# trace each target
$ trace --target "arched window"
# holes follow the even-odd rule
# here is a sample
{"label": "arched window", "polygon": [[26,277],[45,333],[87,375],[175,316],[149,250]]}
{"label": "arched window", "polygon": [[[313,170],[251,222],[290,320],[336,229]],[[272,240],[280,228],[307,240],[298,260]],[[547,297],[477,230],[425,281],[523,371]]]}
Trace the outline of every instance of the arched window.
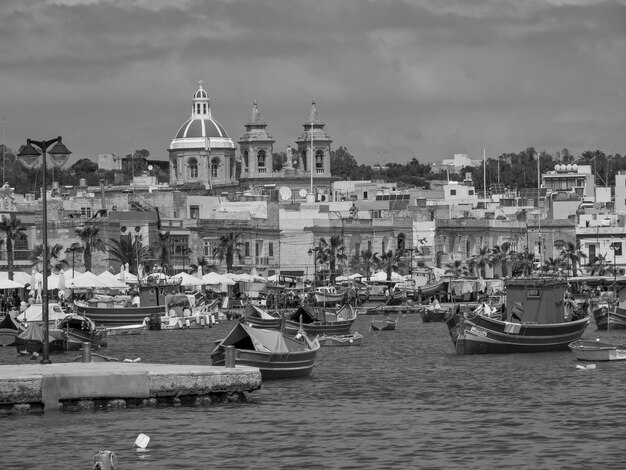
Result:
{"label": "arched window", "polygon": [[207,104],[205,103],[203,103],[203,114],[207,114]]}
{"label": "arched window", "polygon": [[190,158],[188,162],[189,170],[189,177],[192,178],[197,178],[198,176],[198,163],[196,159],[197,158]]}
{"label": "arched window", "polygon": [[397,238],[397,250],[398,252],[402,252],[405,250],[405,246],[406,236],[404,233],[400,233]]}
{"label": "arched window", "polygon": [[257,155],[257,164],[258,168],[265,168],[266,164],[266,152],[263,150],[259,150],[258,154]]}
{"label": "arched window", "polygon": [[311,170],[310,169],[310,165],[308,161],[307,160],[307,151],[303,149],[301,152],[301,157],[303,165],[304,166],[303,171]]}
{"label": "arched window", "polygon": [[218,169],[220,165],[220,161],[219,158],[214,158],[211,162],[211,175],[214,179],[215,178],[218,176]]}
{"label": "arched window", "polygon": [[323,169],[324,167],[324,154],[322,150],[318,150],[315,154],[316,156],[315,160],[315,164],[317,169]]}
{"label": "arched window", "polygon": [[247,170],[249,166],[249,153],[246,149],[243,154],[243,164],[244,162],[243,169],[246,170]]}

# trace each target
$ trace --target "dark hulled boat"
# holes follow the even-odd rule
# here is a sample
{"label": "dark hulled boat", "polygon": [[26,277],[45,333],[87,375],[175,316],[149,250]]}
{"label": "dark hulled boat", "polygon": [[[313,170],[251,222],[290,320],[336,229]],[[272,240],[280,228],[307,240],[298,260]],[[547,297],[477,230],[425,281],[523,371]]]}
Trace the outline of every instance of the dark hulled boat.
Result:
{"label": "dark hulled boat", "polygon": [[249,324],[257,328],[274,329],[280,329],[282,320],[280,315],[276,313],[272,313],[253,305],[248,304],[245,309],[241,321]]}
{"label": "dark hulled boat", "polygon": [[507,282],[507,294],[506,311],[510,313],[513,321],[504,321],[477,314],[449,313],[445,320],[458,355],[494,353],[519,353],[568,350],[569,344],[581,337],[590,321],[589,316],[574,320],[567,318],[565,305],[566,281],[551,279],[516,279]]}
{"label": "dark hulled boat", "polygon": [[293,337],[285,334],[279,330],[271,330],[255,328],[238,322],[225,338],[219,342],[211,354],[212,364],[216,366],[224,366],[226,361],[226,346],[235,346],[235,364],[259,368],[263,380],[268,379],[290,378],[307,376],[311,374],[320,345],[317,339],[309,340],[306,334],[299,334]]}
{"label": "dark hulled boat", "polygon": [[287,334],[292,335],[297,334],[301,327],[311,339],[318,336],[349,335],[356,318],[356,313],[353,307],[349,304],[345,304],[339,309],[335,313],[320,307],[302,306],[286,317],[284,324],[284,329]]}
{"label": "dark hulled boat", "polygon": [[598,330],[607,330],[626,329],[626,309],[618,307],[614,307],[608,304],[604,304],[593,310],[593,314],[595,323]]}
{"label": "dark hulled boat", "polygon": [[17,335],[24,331],[24,327],[9,314],[6,314],[0,323],[0,346],[10,346],[14,344]]}
{"label": "dark hulled boat", "polygon": [[383,319],[378,319],[372,318],[370,329],[372,331],[380,331],[395,330],[398,322],[398,318],[394,319],[387,317]]}

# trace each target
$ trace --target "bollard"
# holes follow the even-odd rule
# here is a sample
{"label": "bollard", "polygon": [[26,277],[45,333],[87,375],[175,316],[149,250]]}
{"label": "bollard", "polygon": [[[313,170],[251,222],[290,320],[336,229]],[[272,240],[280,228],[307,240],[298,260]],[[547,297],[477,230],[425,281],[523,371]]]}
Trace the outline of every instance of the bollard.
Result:
{"label": "bollard", "polygon": [[91,362],[91,346],[92,346],[91,342],[83,342],[82,345],[82,361],[83,363],[87,363]]}
{"label": "bollard", "polygon": [[225,367],[232,368],[236,367],[235,366],[235,347],[231,345],[229,346],[225,346]]}

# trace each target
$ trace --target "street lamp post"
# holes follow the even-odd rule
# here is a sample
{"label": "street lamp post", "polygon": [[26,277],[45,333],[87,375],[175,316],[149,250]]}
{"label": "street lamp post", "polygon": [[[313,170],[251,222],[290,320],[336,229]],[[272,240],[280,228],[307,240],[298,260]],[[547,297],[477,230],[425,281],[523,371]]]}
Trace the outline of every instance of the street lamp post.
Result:
{"label": "street lamp post", "polygon": [[40,155],[42,158],[42,209],[43,215],[42,240],[43,244],[42,257],[43,266],[42,307],[43,334],[42,357],[41,364],[50,364],[49,353],[49,321],[48,298],[48,276],[47,211],[46,172],[46,168],[47,152],[51,156],[54,166],[61,166],[66,163],[71,153],[62,142],[62,137],[60,137],[46,141],[36,141],[28,139],[27,144],[17,155],[21,162],[28,168],[32,168],[38,163]]}
{"label": "street lamp post", "polygon": [[314,267],[314,272],[313,287],[317,286],[316,285],[317,275],[317,265],[316,261],[317,255],[317,248],[313,249],[309,249],[307,253],[308,253],[309,256],[313,255]]}

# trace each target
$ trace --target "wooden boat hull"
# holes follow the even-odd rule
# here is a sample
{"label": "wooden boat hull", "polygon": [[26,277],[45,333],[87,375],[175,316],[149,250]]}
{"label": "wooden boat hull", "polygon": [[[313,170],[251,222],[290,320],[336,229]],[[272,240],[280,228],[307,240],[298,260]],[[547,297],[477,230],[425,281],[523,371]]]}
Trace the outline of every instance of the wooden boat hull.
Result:
{"label": "wooden boat hull", "polygon": [[314,366],[317,353],[320,348],[320,343],[316,340],[310,341],[307,336],[301,335],[291,337],[277,330],[264,330],[251,327],[238,323],[225,339],[221,340],[211,354],[212,364],[216,366],[225,366],[226,360],[226,346],[234,347],[235,365],[255,367],[259,369],[263,380],[270,379],[279,379],[309,376]]}
{"label": "wooden boat hull", "polygon": [[626,310],[621,308],[614,308],[606,306],[602,306],[594,310],[593,313],[595,323],[598,330],[608,330],[626,329]]}
{"label": "wooden boat hull", "polygon": [[322,294],[315,292],[315,300],[317,305],[334,305],[340,303],[344,300],[345,294],[343,293],[330,293]]}
{"label": "wooden boat hull", "polygon": [[569,347],[578,361],[603,361],[626,360],[626,347],[597,341],[579,339],[569,344]]}
{"label": "wooden boat hull", "polygon": [[94,307],[76,303],[76,309],[79,314],[86,316],[99,326],[117,326],[130,325],[142,323],[145,318],[155,314],[162,316],[167,316],[167,311],[165,305],[147,307],[125,307],[121,308],[109,307]]}
{"label": "wooden boat hull", "polygon": [[386,318],[382,320],[372,320],[370,327],[370,331],[386,331],[395,330],[397,325],[397,319]]}
{"label": "wooden boat hull", "polygon": [[420,313],[422,317],[422,322],[443,322],[445,318],[449,311],[447,308],[424,308]]}
{"label": "wooden boat hull", "polygon": [[281,329],[281,318],[267,319],[260,318],[258,317],[246,316],[241,319],[247,323],[256,328],[267,329]]}
{"label": "wooden boat hull", "polygon": [[337,336],[318,336],[318,341],[322,347],[342,347],[359,346],[362,342],[363,336],[356,332],[352,334]]}
{"label": "wooden boat hull", "polygon": [[590,317],[570,322],[547,324],[518,324],[510,323],[477,315],[470,318],[465,318],[461,315],[450,313],[446,319],[447,324],[457,355],[486,354],[523,353],[567,350],[570,344],[581,337],[590,321]]}
{"label": "wooden boat hull", "polygon": [[131,325],[127,325],[115,327],[110,327],[106,328],[107,334],[109,336],[119,336],[138,335],[142,333],[146,329],[146,325],[142,323],[143,324]]}
{"label": "wooden boat hull", "polygon": [[[320,336],[338,336],[350,334],[350,332],[355,320],[346,320],[327,322],[322,322],[304,323],[301,328],[306,332],[308,336],[312,338]],[[290,320],[285,320],[284,331],[289,335],[296,335],[300,329],[300,323]]]}

